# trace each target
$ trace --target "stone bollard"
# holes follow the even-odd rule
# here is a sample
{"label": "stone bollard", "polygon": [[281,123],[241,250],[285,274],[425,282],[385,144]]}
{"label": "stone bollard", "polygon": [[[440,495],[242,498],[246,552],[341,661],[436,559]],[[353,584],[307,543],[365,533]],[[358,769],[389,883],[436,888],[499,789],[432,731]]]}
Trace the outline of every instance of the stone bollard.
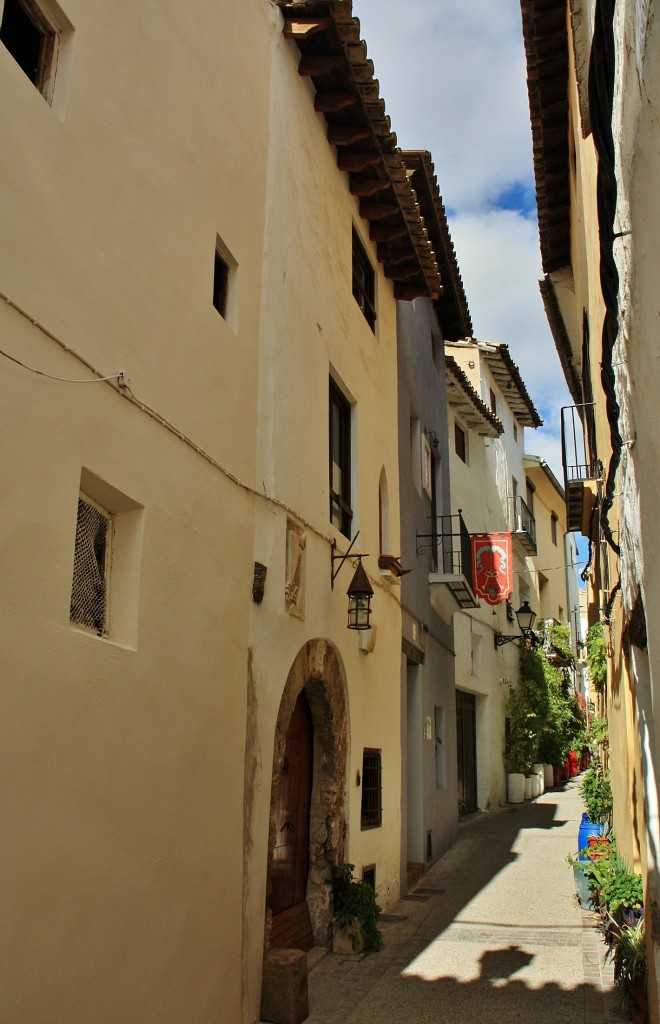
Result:
{"label": "stone bollard", "polygon": [[301,950],[275,948],[267,951],[264,958],[260,1015],[263,1021],[269,1024],[300,1024],[308,1018],[308,982],[306,953]]}

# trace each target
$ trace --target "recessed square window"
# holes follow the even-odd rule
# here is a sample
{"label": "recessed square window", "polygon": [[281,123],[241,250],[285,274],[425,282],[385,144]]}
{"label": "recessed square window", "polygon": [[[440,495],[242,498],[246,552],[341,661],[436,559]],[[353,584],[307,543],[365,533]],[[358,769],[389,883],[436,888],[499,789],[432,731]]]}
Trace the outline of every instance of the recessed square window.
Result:
{"label": "recessed square window", "polygon": [[237,263],[226,246],[221,239],[217,236],[214,258],[212,302],[214,307],[232,329],[236,331],[237,321]]}
{"label": "recessed square window", "polygon": [[[27,77],[49,103],[53,103],[56,71],[58,72],[58,95],[62,92],[61,88],[69,62],[67,52],[72,33],[72,26],[54,0],[4,0],[0,25],[0,40]],[[63,110],[63,97],[59,112]]]}
{"label": "recessed square window", "polygon": [[213,305],[224,318],[226,317],[229,270],[228,265],[217,251],[215,257],[213,290]]}
{"label": "recessed square window", "polygon": [[352,240],[352,287],[353,295],[357,302],[372,330],[375,330],[376,315],[375,300],[375,276],[373,268],[366,251],[355,229],[353,229]]}

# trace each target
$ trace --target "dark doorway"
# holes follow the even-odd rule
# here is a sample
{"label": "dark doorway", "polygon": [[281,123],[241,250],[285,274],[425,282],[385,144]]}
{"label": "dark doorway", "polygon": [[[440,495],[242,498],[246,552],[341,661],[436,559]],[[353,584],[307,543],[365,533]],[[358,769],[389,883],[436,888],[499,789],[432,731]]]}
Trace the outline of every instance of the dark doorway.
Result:
{"label": "dark doorway", "polygon": [[310,916],[306,896],[309,865],[310,808],[313,771],[313,729],[311,712],[305,693],[301,692],[294,707],[287,733],[284,759],[275,801],[276,836],[271,868],[271,890],[269,906],[273,916],[270,943],[270,947],[311,949],[313,944]]}
{"label": "dark doorway", "polygon": [[459,813],[464,814],[471,813],[477,810],[476,766],[476,700],[474,694],[456,691],[457,740],[457,766]]}

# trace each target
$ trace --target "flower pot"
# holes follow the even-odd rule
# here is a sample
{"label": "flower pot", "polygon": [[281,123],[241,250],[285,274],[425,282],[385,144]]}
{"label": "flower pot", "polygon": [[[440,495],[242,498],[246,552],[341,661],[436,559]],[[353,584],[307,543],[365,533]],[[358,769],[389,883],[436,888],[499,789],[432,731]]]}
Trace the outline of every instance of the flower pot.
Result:
{"label": "flower pot", "polygon": [[552,767],[553,775],[553,784],[555,787],[559,785],[560,779],[560,767],[556,765]]}
{"label": "flower pot", "polygon": [[532,777],[526,774],[525,779],[524,799],[529,801],[532,797]]}
{"label": "flower pot", "polygon": [[603,847],[611,844],[611,839],[607,836],[595,833],[588,836],[587,841],[589,847],[593,848],[597,846]]}
{"label": "flower pot", "polygon": [[507,803],[518,804],[523,803],[525,798],[525,777],[524,773],[509,773],[507,776]]}
{"label": "flower pot", "polygon": [[363,952],[364,948],[364,942],[358,922],[340,927],[335,919],[332,923],[333,943],[333,953],[341,955],[356,955]]}
{"label": "flower pot", "polygon": [[555,784],[554,779],[554,773],[553,766],[547,762],[543,764],[545,790],[552,788]]}
{"label": "flower pot", "polygon": [[537,798],[541,793],[541,787],[539,777],[537,773],[533,773],[531,777],[531,795],[532,799]]}

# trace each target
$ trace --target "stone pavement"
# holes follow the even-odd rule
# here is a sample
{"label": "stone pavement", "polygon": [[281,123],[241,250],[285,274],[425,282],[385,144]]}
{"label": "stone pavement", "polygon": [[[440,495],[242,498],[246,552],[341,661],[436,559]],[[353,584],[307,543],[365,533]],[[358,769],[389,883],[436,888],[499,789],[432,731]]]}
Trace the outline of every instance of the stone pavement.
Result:
{"label": "stone pavement", "polygon": [[457,843],[428,871],[412,894],[387,909],[382,925],[384,948],[376,954],[342,957],[313,950],[310,959],[308,1024],[453,1024],[478,1020],[490,1024],[612,1024],[621,1019],[612,1013],[614,998],[611,968],[603,966],[604,945],[593,928],[594,915],[580,910],[566,854],[575,853],[582,806],[577,779],[528,803],[474,815],[460,825]]}

